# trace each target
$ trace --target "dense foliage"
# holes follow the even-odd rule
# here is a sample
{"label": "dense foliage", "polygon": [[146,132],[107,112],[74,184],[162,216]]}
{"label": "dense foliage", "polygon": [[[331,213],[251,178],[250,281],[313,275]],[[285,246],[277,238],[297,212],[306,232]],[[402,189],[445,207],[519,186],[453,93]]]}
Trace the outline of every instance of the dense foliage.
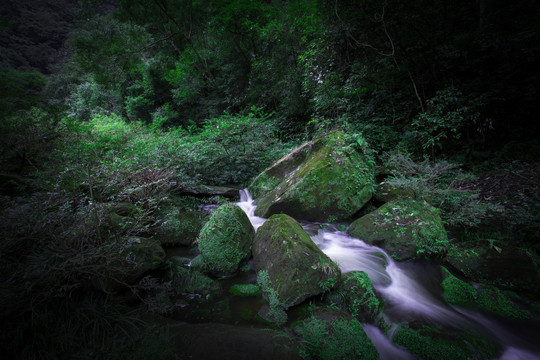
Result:
{"label": "dense foliage", "polygon": [[[175,214],[188,202],[201,203],[201,199],[176,200],[175,195],[203,185],[245,186],[271,163],[302,142],[339,128],[355,139],[366,139],[378,160],[379,178],[391,187],[439,208],[451,242],[485,239],[498,245],[512,243],[538,260],[540,228],[538,116],[540,41],[540,4],[534,0],[496,1],[300,0],[287,1],[209,0],[22,1],[8,0],[0,3],[0,318],[5,329],[0,336],[2,353],[23,358],[58,358],[58,353],[90,358],[165,357],[162,333],[140,331],[147,325],[125,298],[117,298],[109,283],[122,284],[123,290],[138,295],[146,284],[127,284],[123,266],[141,267],[125,249],[158,233],[166,213]],[[311,340],[305,350],[322,358],[335,347],[320,343],[327,333],[349,335],[349,322],[326,325],[315,321],[303,331]],[[269,298],[274,316],[286,321],[281,302]],[[170,220],[169,233],[182,233],[183,225]],[[191,280],[183,272],[177,282],[186,287]],[[354,338],[345,352],[358,353]],[[263,277],[259,281],[262,290],[271,285]],[[136,346],[141,337],[151,342]]]}

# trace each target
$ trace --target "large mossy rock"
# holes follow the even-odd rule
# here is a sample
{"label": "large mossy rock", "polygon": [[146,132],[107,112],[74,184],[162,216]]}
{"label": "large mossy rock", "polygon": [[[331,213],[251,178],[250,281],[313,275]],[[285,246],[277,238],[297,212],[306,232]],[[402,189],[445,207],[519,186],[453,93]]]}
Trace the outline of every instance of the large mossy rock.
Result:
{"label": "large mossy rock", "polygon": [[424,201],[408,200],[396,200],[385,204],[374,211],[358,219],[351,224],[348,231],[351,236],[361,239],[366,242],[384,248],[390,255],[398,260],[403,260],[426,257],[442,257],[446,254],[448,243],[448,238],[439,214],[439,210]]}
{"label": "large mossy rock", "polygon": [[442,271],[444,278],[441,284],[443,291],[443,298],[450,304],[463,308],[474,308],[493,313],[497,315],[519,320],[530,319],[535,315],[517,306],[512,299],[512,295],[516,297],[517,302],[520,302],[516,295],[511,293],[506,293],[493,286],[478,285],[475,287],[451,274],[446,268],[442,267]]}
{"label": "large mossy rock", "polygon": [[209,272],[217,276],[229,275],[235,273],[243,262],[249,259],[251,255],[251,249],[255,232],[245,212],[239,206],[229,203],[220,206],[214,213],[202,229],[199,235],[199,242],[198,247],[205,265]]}
{"label": "large mossy rock", "polygon": [[374,171],[372,163],[365,154],[365,143],[363,139],[349,136],[339,131],[335,131],[325,136],[304,144],[279,160],[254,179],[249,188],[254,197],[259,198],[255,215],[266,218],[274,214],[285,213],[297,219],[303,219],[311,221],[332,222],[350,217],[362,208],[371,198],[374,178]]}
{"label": "large mossy rock", "polygon": [[365,322],[373,322],[378,314],[382,309],[383,302],[376,295],[371,281],[366,273],[362,271],[352,271],[342,275],[341,279],[334,289],[325,296],[325,301],[352,315],[360,321]]}
{"label": "large mossy rock", "polygon": [[357,319],[351,318],[347,314],[337,310],[316,308],[310,317],[300,322],[294,329],[297,334],[303,338],[303,346],[301,354],[304,358],[336,360],[345,359],[370,359],[375,360],[379,359],[379,353],[366,334],[362,325]]}
{"label": "large mossy rock", "polygon": [[389,182],[383,181],[375,186],[375,191],[373,195],[374,200],[384,203],[394,200],[401,199],[416,199],[416,194],[413,189],[405,186],[400,186],[396,184]]}
{"label": "large mossy rock", "polygon": [[467,277],[474,281],[506,288],[521,289],[534,293],[540,292],[540,277],[536,263],[531,256],[527,253],[514,246],[495,242],[488,240],[477,240],[454,244],[450,248],[448,254],[445,260]]}
{"label": "large mossy rock", "polygon": [[486,360],[496,358],[501,355],[502,350],[501,347],[488,337],[481,334],[470,331],[466,331],[436,328],[427,326],[420,326],[404,325],[397,330],[392,339],[394,343],[405,348],[423,360],[442,360],[471,359]]}
{"label": "large mossy rock", "polygon": [[170,207],[164,211],[161,215],[162,216],[161,223],[156,231],[155,238],[159,240],[163,246],[175,246],[179,245],[184,246],[189,246],[195,241],[202,228],[209,218],[209,212],[205,211],[189,210],[181,210],[176,207]]}
{"label": "large mossy rock", "polygon": [[[253,247],[253,257],[255,270],[259,273],[263,272],[268,275],[269,281],[266,288],[261,288],[266,297],[277,296],[281,302],[281,307],[285,309],[289,307],[300,303],[308,298],[328,290],[339,280],[341,273],[339,267],[319,249],[309,236],[295,220],[286,214],[272,215],[257,231]],[[275,299],[269,299],[271,306]]]}

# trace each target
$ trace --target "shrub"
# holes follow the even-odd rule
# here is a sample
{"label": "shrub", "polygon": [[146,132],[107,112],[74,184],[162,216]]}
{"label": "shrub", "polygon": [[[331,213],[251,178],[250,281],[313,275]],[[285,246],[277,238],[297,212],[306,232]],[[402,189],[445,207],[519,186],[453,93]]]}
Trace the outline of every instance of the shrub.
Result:
{"label": "shrub", "polygon": [[427,159],[421,162],[415,162],[408,155],[400,153],[391,154],[386,164],[392,175],[384,181],[389,187],[398,188],[402,192],[413,194],[417,200],[424,200],[442,210],[441,217],[446,225],[466,227],[473,227],[490,217],[492,213],[501,211],[501,207],[495,203],[480,201],[478,191],[460,189],[461,184],[474,178],[472,174],[463,172],[459,165],[444,161],[434,162]]}
{"label": "shrub", "polygon": [[296,330],[303,338],[304,342],[300,354],[304,357],[308,357],[316,359],[378,359],[380,355],[365,333],[361,323],[355,319],[340,319],[329,322],[322,321],[314,317],[311,317],[300,324]]}

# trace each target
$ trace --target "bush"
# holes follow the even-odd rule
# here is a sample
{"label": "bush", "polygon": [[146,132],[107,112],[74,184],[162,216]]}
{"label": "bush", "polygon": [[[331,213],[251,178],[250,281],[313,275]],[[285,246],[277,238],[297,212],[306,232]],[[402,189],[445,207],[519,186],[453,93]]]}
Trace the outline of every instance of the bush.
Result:
{"label": "bush", "polygon": [[466,227],[474,227],[490,217],[492,213],[501,211],[501,207],[494,203],[480,201],[478,191],[461,189],[461,184],[474,178],[472,174],[463,172],[458,165],[444,161],[434,162],[427,159],[421,162],[415,162],[408,155],[400,153],[391,154],[386,165],[392,175],[384,181],[389,187],[398,188],[401,192],[413,194],[417,200],[424,200],[441,210],[441,217],[446,225]]}

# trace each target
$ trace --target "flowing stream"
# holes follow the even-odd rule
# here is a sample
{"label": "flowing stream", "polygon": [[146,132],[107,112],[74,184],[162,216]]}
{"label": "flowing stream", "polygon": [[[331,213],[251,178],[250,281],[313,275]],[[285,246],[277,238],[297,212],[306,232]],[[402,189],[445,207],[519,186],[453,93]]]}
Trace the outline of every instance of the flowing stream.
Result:
{"label": "flowing stream", "polygon": [[[414,320],[421,320],[425,323],[467,330],[473,329],[495,339],[501,343],[506,350],[499,360],[540,360],[540,333],[537,325],[509,323],[475,312],[454,307],[446,303],[441,296],[439,282],[440,275],[436,266],[423,262],[415,262],[397,263],[381,249],[367,244],[360,240],[347,235],[346,231],[340,231],[338,227],[330,224],[324,224],[301,222],[302,226],[323,252],[339,265],[343,273],[355,270],[367,272],[376,290],[385,300],[385,309],[383,314],[388,322],[395,324],[395,328],[401,324]],[[416,359],[416,357],[391,342],[392,330],[388,338],[376,325],[364,324],[365,331],[379,351],[381,360],[405,359]],[[266,220],[254,215],[256,207],[248,191],[241,190],[239,205],[247,214],[256,231]]]}

